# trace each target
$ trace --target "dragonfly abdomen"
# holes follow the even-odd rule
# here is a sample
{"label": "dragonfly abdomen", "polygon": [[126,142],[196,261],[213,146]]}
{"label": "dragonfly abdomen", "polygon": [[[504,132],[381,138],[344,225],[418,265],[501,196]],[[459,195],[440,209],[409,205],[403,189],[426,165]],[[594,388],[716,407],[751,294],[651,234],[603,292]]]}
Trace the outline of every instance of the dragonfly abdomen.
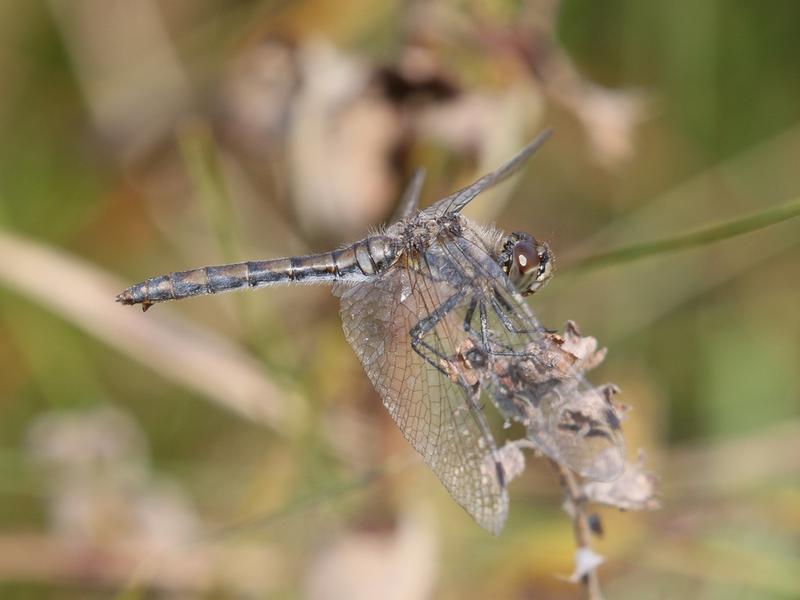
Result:
{"label": "dragonfly abdomen", "polygon": [[117,297],[117,301],[126,304],[142,304],[145,310],[154,303],[201,295],[225,292],[243,288],[253,288],[301,282],[306,283],[322,283],[338,281],[358,281],[381,272],[397,257],[397,251],[387,238],[380,236],[373,236],[336,251],[304,256],[258,261],[252,261],[216,266],[209,266],[182,272],[175,272],[151,278],[128,288]]}

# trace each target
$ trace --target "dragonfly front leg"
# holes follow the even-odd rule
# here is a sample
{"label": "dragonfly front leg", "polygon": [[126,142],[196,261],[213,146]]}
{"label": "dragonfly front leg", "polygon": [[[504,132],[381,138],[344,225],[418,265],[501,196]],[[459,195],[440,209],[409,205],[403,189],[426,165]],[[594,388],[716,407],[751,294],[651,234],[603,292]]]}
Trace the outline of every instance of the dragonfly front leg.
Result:
{"label": "dragonfly front leg", "polygon": [[503,327],[509,332],[515,334],[534,334],[555,333],[541,326],[529,329],[519,328],[512,322],[507,313],[512,312],[512,308],[499,294],[496,290],[490,301]]}

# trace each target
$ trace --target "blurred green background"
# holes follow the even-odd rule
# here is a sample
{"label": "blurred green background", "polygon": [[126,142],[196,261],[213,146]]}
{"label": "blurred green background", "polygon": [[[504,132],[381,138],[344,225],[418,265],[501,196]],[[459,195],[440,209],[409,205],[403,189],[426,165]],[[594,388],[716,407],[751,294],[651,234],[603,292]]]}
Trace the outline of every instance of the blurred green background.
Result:
{"label": "blurred green background", "polygon": [[608,598],[800,598],[800,219],[689,250],[580,270],[579,262],[601,253],[765,212],[800,198],[800,4],[792,2],[478,1],[450,2],[143,0],[53,0],[0,3],[0,592],[2,598],[282,597],[337,598],[575,598],[579,589],[556,578],[572,571],[573,541],[555,478],[544,463],[531,457],[526,473],[511,485],[511,515],[505,532],[496,540],[481,530],[457,507],[396,431],[342,336],[335,299],[323,288],[275,289],[154,307],[147,315],[112,303],[121,288],[152,275],[206,264],[324,250],[358,237],[387,219],[415,166],[428,168],[424,198],[427,203],[502,162],[545,126],[557,132],[516,181],[477,200],[470,215],[549,240],[561,271],[529,304],[549,328],[572,319],[610,351],[594,382],[615,381],[631,410],[624,428],[632,459],[640,447],[662,482],[662,510],[643,514],[604,511],[601,579]]}

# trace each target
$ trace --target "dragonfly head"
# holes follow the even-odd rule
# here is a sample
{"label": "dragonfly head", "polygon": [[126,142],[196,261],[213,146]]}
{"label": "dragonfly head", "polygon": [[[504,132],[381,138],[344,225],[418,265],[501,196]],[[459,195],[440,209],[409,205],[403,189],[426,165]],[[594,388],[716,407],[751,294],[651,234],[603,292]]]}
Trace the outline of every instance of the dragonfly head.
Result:
{"label": "dragonfly head", "polygon": [[517,290],[524,296],[532,294],[542,287],[551,278],[554,268],[554,263],[552,254],[547,244],[536,240],[527,233],[516,232],[509,235],[506,239],[499,257],[499,263]]}

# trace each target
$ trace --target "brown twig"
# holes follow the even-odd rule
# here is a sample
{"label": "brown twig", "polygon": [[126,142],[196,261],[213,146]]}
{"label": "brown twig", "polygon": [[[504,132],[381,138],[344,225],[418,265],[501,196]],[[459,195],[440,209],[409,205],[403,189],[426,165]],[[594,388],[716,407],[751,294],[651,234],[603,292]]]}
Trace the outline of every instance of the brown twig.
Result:
{"label": "brown twig", "polygon": [[[586,498],[582,491],[574,473],[551,458],[550,462],[557,472],[566,497],[567,511],[573,522],[573,531],[576,543],[578,549],[590,549],[591,532],[586,511]],[[580,578],[584,598],[588,600],[603,600],[597,569],[592,569]]]}

